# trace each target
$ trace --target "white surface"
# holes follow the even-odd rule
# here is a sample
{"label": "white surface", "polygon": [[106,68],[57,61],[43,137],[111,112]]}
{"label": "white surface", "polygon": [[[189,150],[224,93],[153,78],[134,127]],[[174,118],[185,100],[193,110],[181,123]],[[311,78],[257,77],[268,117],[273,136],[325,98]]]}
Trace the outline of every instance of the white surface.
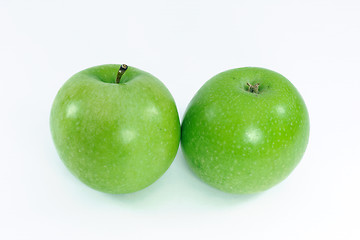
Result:
{"label": "white surface", "polygon": [[[1,0],[0,5],[0,67],[1,71],[0,102],[1,111],[0,126],[0,239],[343,239],[360,239],[360,173],[360,93],[359,69],[360,65],[360,2],[343,0],[261,1],[97,1],[19,1]],[[54,148],[49,131],[49,113],[52,102],[58,90],[71,75],[85,68],[106,63],[126,63],[152,73],[164,82],[175,98],[181,118],[189,101],[198,89],[212,76],[227,69],[246,66],[266,67],[284,75],[299,89],[307,104],[311,120],[311,134],[309,146],[301,163],[285,181],[266,192],[252,196],[239,196],[222,193],[202,183],[188,169],[180,151],[171,167],[161,179],[145,190],[132,194],[115,196],[97,192],[85,186],[71,175],[63,165]]]}

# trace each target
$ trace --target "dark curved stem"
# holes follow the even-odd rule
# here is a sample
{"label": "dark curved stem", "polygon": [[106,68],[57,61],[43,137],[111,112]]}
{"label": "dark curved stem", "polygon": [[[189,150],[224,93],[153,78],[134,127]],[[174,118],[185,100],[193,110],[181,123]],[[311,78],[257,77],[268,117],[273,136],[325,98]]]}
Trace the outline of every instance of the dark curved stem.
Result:
{"label": "dark curved stem", "polygon": [[119,83],[120,83],[121,78],[127,69],[129,67],[125,64],[122,64],[119,69],[116,80],[117,85]]}

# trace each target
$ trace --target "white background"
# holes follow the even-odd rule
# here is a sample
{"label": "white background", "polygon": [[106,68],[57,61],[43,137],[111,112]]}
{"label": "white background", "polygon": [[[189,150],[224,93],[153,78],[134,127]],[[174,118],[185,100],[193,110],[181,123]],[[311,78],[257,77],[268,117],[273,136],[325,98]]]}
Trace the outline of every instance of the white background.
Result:
{"label": "white background", "polygon": [[[197,1],[193,0],[167,1],[19,1],[1,0],[0,5],[0,209],[0,239],[263,239],[360,239],[360,126],[360,2],[344,0],[259,1]],[[297,87],[307,104],[311,120],[311,134],[308,148],[302,161],[291,175],[279,185],[261,194],[242,196],[223,193],[204,184],[189,171],[180,150],[169,170],[155,184],[140,192],[124,195],[111,195],[98,192],[86,187],[68,172],[57,155],[49,131],[49,114],[52,102],[58,90],[71,75],[85,68],[106,63],[126,63],[152,73],[163,81],[175,98],[181,119],[187,105],[197,90],[212,76],[222,71],[236,67],[253,66],[265,67],[283,74]]]}

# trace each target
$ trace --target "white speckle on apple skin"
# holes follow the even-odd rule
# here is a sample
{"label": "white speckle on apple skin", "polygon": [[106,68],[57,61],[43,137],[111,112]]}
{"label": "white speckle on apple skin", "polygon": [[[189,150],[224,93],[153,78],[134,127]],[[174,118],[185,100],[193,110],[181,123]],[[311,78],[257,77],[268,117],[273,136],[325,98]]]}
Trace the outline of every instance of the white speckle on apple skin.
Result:
{"label": "white speckle on apple skin", "polygon": [[[76,113],[78,109],[78,107],[76,103],[74,102],[73,102],[70,104],[69,105],[66,110],[66,117],[69,118],[76,117]],[[78,122],[77,123],[78,125]]]}
{"label": "white speckle on apple skin", "polygon": [[126,144],[132,143],[130,142],[135,139],[137,134],[134,130],[126,129],[121,129],[120,134],[119,134],[121,138],[120,142]]}

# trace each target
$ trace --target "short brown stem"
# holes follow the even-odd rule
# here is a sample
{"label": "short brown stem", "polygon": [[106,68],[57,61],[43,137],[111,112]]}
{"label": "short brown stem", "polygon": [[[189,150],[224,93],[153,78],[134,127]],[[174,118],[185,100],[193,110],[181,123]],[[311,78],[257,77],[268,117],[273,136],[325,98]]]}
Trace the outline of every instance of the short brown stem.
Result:
{"label": "short brown stem", "polygon": [[129,67],[125,64],[122,64],[119,69],[118,72],[117,77],[115,82],[118,84],[119,83],[120,83],[121,78],[125,72],[128,68]]}
{"label": "short brown stem", "polygon": [[251,83],[247,83],[247,84],[249,87],[248,91],[253,93],[258,94],[259,92],[259,85],[261,84],[257,83],[254,85],[249,84]]}

